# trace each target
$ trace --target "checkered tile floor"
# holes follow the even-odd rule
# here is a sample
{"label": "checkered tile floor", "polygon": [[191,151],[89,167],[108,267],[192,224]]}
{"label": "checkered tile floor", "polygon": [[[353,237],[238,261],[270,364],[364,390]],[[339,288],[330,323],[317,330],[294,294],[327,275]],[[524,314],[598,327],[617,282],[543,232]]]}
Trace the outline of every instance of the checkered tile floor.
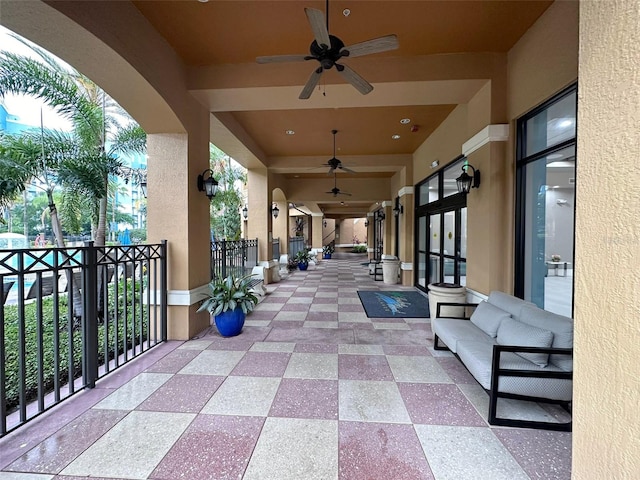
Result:
{"label": "checkered tile floor", "polygon": [[[186,342],[167,342],[97,383],[97,388],[82,393],[0,441],[0,480],[147,479],[271,479],[275,480],[468,479],[570,479],[571,433],[489,427],[486,421],[488,396],[452,354],[433,350],[429,319],[368,319],[355,291],[410,289],[373,281],[362,257],[344,254],[268,286],[270,292],[248,318],[241,336],[224,339],[213,328]],[[546,420],[560,415],[558,411],[537,405],[505,400],[499,407],[501,415]]]}

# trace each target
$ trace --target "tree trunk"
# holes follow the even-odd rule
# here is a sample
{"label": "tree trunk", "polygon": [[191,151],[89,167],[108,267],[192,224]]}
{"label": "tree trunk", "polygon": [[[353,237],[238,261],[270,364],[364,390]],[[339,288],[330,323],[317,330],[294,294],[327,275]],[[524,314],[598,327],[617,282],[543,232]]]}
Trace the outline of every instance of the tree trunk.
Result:
{"label": "tree trunk", "polygon": [[107,203],[107,197],[99,199],[99,208],[98,223],[95,236],[95,245],[100,246],[105,246],[106,232]]}
{"label": "tree trunk", "polygon": [[[47,193],[51,222],[56,246],[62,248],[66,247],[62,231],[60,220],[57,214],[57,209],[53,199],[53,191],[48,188]],[[71,269],[66,269],[67,285],[72,285],[73,303],[73,316],[81,319],[83,306],[82,297],[80,291],[80,287],[77,282],[73,282],[73,273]]]}

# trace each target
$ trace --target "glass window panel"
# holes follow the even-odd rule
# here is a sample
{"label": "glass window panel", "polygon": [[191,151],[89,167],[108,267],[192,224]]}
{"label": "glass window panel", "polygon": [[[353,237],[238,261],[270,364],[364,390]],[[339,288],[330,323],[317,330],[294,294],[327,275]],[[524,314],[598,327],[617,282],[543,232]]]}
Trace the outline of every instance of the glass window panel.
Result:
{"label": "glass window panel", "polygon": [[418,237],[418,247],[419,251],[425,252],[427,249],[427,245],[428,231],[426,227],[427,219],[426,215],[419,218],[418,223],[418,229],[417,233]]}
{"label": "glass window panel", "polygon": [[576,137],[576,91],[573,92],[526,121],[525,125],[526,145],[525,156],[530,156],[541,151],[565,141]]}
{"label": "glass window panel", "polygon": [[444,170],[443,179],[443,197],[447,197],[458,193],[456,180],[462,173],[462,167],[467,159],[465,157],[449,166]]}
{"label": "glass window panel", "polygon": [[440,265],[441,265],[440,261],[441,257],[433,255],[431,255],[429,265],[429,283],[440,283]]}
{"label": "glass window panel", "polygon": [[459,262],[460,276],[460,283],[458,283],[462,286],[466,286],[466,262]]}
{"label": "glass window panel", "polygon": [[456,255],[455,246],[455,238],[456,234],[455,229],[455,211],[449,211],[444,214],[444,249],[443,253],[446,255]]}
{"label": "glass window panel", "polygon": [[427,288],[426,269],[426,254],[422,253],[418,253],[418,284],[423,287]]}
{"label": "glass window panel", "polygon": [[429,193],[429,182],[424,182],[426,183],[421,184],[418,189],[418,203],[421,207],[421,205],[425,205],[430,202]]}
{"label": "glass window panel", "polygon": [[[554,155],[549,156],[526,165],[524,173],[526,189],[525,212],[525,298],[544,309],[567,316],[572,315],[574,239],[575,185],[575,161],[556,158],[548,159]],[[572,158],[573,147],[564,150],[565,158]]]}
{"label": "glass window panel", "polygon": [[430,251],[436,253],[440,253],[440,214],[430,215],[430,230],[429,228],[430,236]]}
{"label": "glass window panel", "polygon": [[439,200],[438,176],[438,175],[437,175],[433,177],[428,181],[428,199],[429,203]]}

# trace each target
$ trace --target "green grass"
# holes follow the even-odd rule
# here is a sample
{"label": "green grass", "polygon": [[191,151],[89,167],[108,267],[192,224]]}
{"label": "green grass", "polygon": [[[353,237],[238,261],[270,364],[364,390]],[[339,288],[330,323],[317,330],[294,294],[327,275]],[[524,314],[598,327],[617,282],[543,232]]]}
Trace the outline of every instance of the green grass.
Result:
{"label": "green grass", "polygon": [[[43,360],[42,377],[45,393],[54,389],[55,369],[55,332],[58,331],[58,379],[61,386],[69,380],[69,349],[73,350],[73,359],[71,367],[71,375],[75,378],[81,375],[82,331],[78,328],[69,328],[67,317],[68,303],[66,295],[60,295],[58,315],[54,317],[54,303],[52,298],[42,299],[42,317],[37,319],[37,303],[26,304],[24,308],[25,344],[25,385],[27,402],[36,398],[38,391],[38,325],[41,325],[43,341],[42,356]],[[133,318],[132,306],[134,295],[129,282],[127,294],[128,308],[126,322],[124,311],[125,300],[123,295],[124,283],[120,281],[118,295],[118,340],[117,352],[114,344],[115,324],[113,318],[115,311],[115,302],[113,289],[109,288],[109,314],[111,318],[107,323],[109,334],[109,345],[105,347],[105,323],[98,324],[98,363],[103,364],[106,350],[109,360],[139,343],[141,326],[144,339],[147,333],[148,306],[143,306],[142,319],[142,327],[140,323],[139,305],[141,290],[135,291],[136,319]],[[5,397],[8,411],[18,405],[20,384],[19,377],[19,313],[17,305],[8,305],[4,309],[5,349]],[[125,324],[127,333],[126,341],[124,338]],[[135,339],[131,336],[135,330]]]}

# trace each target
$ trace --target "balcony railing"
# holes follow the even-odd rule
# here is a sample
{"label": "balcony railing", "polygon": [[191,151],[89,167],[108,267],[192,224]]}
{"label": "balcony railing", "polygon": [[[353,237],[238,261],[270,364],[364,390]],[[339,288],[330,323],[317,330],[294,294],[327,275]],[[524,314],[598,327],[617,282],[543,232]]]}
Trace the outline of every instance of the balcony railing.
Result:
{"label": "balcony railing", "polygon": [[0,282],[3,286],[0,309],[0,437],[24,424],[84,388],[94,388],[96,380],[167,339],[167,244],[164,240],[161,244],[108,247],[98,247],[88,241],[83,247],[38,249],[0,250]]}
{"label": "balcony railing", "polygon": [[254,239],[243,239],[236,241],[226,241],[226,240],[211,242],[211,278],[214,279],[224,278],[230,275],[237,277],[241,277],[251,274],[252,268],[258,264],[258,238]]}
{"label": "balcony railing", "polygon": [[275,237],[272,241],[272,259],[275,260],[279,260],[280,258],[280,239]]}
{"label": "balcony railing", "polygon": [[304,250],[305,246],[305,241],[304,237],[300,236],[290,237],[289,240],[288,251],[289,258],[295,258],[298,252]]}

